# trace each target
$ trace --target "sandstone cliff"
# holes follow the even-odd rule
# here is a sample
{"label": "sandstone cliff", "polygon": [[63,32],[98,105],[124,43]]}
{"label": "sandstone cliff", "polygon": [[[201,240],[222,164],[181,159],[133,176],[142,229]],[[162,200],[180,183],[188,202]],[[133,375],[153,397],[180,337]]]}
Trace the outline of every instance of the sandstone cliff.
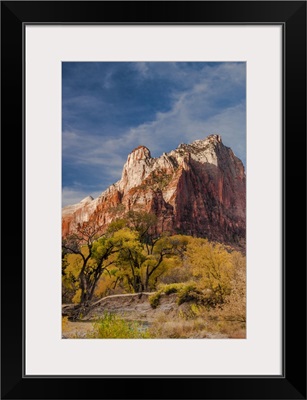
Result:
{"label": "sandstone cliff", "polygon": [[243,163],[234,154],[232,150],[224,145],[219,135],[211,135],[202,140],[197,140],[189,144],[180,144],[178,148],[157,158],[152,158],[149,149],[143,146],[139,146],[130,153],[124,166],[121,179],[102,193],[98,198],[94,199],[89,196],[76,205],[64,207],[62,211],[62,236],[74,231],[77,225],[89,220],[97,222],[106,228],[111,221],[122,216],[129,210],[141,210],[156,214],[158,221],[156,228],[157,233],[165,232],[180,233],[203,237],[231,244],[241,244],[244,248],[246,229],[246,181]]}

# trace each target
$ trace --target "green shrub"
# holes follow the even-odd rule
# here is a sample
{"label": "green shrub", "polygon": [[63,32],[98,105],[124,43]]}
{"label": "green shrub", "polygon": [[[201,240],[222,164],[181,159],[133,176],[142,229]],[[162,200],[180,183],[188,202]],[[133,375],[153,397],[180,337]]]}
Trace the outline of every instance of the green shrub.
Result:
{"label": "green shrub", "polygon": [[149,296],[149,298],[148,299],[150,304],[153,309],[157,308],[160,302],[161,292],[162,294],[161,290],[159,291],[158,291]]}
{"label": "green shrub", "polygon": [[197,289],[195,283],[174,283],[172,284],[164,285],[160,287],[159,291],[156,292],[149,296],[149,301],[152,308],[157,308],[160,303],[160,299],[162,294],[168,295],[172,294],[177,293],[177,304],[180,305],[184,303],[193,301],[198,304],[206,304],[207,300],[201,291]]}
{"label": "green shrub", "polygon": [[150,337],[147,329],[144,329],[142,325],[136,322],[130,322],[125,320],[114,314],[110,313],[105,313],[102,318],[97,321],[94,325],[95,331],[91,336],[97,338],[115,338],[126,339],[133,338],[137,339]]}
{"label": "green shrub", "polygon": [[194,284],[189,284],[181,287],[181,288],[178,292],[177,304],[180,305],[186,302],[190,302],[193,301],[200,304],[203,303],[204,297],[201,291],[198,290]]}
{"label": "green shrub", "polygon": [[179,293],[177,292],[185,285],[182,283],[174,283],[172,284],[164,285],[162,289],[165,294],[168,295],[175,293]]}
{"label": "green shrub", "polygon": [[183,288],[185,284],[181,283],[172,283],[174,284],[162,285],[158,291],[149,296],[149,301],[152,308],[157,308],[160,303],[160,299],[162,294],[171,295],[169,294],[177,293]]}

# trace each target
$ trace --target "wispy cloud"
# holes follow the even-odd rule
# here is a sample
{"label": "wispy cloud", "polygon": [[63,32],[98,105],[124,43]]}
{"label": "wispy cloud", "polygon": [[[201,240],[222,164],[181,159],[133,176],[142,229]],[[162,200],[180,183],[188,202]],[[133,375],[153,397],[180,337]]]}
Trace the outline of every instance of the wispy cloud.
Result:
{"label": "wispy cloud", "polygon": [[144,78],[148,77],[149,74],[150,64],[145,62],[136,62],[138,63],[133,63],[133,66],[143,79]]}

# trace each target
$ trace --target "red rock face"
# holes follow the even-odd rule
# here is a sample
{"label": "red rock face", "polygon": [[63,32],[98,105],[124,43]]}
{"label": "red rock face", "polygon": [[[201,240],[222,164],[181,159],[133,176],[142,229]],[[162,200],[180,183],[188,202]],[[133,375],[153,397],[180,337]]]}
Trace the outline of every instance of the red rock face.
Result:
{"label": "red rock face", "polygon": [[176,149],[158,158],[152,158],[148,149],[144,146],[140,146],[131,152],[124,167],[121,180],[111,186],[96,199],[87,198],[76,205],[63,208],[62,229],[63,237],[74,231],[77,225],[87,221],[96,221],[106,229],[109,223],[115,219],[121,217],[130,210],[151,212],[157,216],[158,220],[156,228],[157,233],[167,232],[187,234],[202,237],[230,244],[237,244],[244,247],[246,231],[246,180],[243,164],[234,154],[230,148],[224,146],[219,135],[211,135],[203,140],[198,140],[188,145],[183,143]]}

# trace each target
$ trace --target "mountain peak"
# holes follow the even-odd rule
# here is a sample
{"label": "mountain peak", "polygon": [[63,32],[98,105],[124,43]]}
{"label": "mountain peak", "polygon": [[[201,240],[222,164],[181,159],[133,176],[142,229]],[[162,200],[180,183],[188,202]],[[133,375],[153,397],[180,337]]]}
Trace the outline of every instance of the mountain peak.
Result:
{"label": "mountain peak", "polygon": [[149,149],[145,146],[141,145],[132,150],[128,157],[128,158],[131,157],[135,159],[135,160],[139,160],[149,158],[151,158],[151,154]]}
{"label": "mountain peak", "polygon": [[192,159],[201,163],[208,163],[217,166],[219,162],[220,156],[220,150],[225,153],[225,146],[223,145],[221,136],[217,134],[212,134],[203,139],[198,139],[189,144],[181,143],[175,151],[175,153],[184,154],[189,154]]}
{"label": "mountain peak", "polygon": [[90,202],[94,200],[92,196],[88,195],[90,196],[85,197],[83,200],[82,199],[80,203],[84,203],[83,204]]}
{"label": "mountain peak", "polygon": [[209,145],[216,145],[223,144],[221,135],[216,134],[212,134],[203,139],[199,139],[192,142],[191,145],[193,147],[206,147]]}
{"label": "mountain peak", "polygon": [[189,144],[182,143],[175,149],[156,158],[151,157],[150,150],[145,146],[138,146],[129,154],[124,165],[121,179],[105,191],[94,201],[89,197],[85,198],[76,206],[63,210],[62,230],[64,236],[74,231],[78,223],[89,221],[99,221],[105,230],[114,219],[123,217],[128,211],[143,211],[155,214],[157,218],[156,235],[163,232],[180,233],[202,237],[226,243],[239,243],[245,240],[246,219],[245,212],[246,206],[245,175],[243,163],[234,156],[232,150],[223,145],[221,135],[213,134],[203,139],[196,140]]}
{"label": "mountain peak", "polygon": [[154,162],[154,160],[151,156],[150,150],[145,146],[142,145],[137,147],[129,154],[126,162],[123,168],[122,177],[119,182],[120,186],[129,189],[136,186],[140,185],[146,174],[146,171],[151,167]]}
{"label": "mountain peak", "polygon": [[213,142],[222,143],[222,139],[221,135],[217,134],[212,134],[208,136],[203,140],[206,141]]}

